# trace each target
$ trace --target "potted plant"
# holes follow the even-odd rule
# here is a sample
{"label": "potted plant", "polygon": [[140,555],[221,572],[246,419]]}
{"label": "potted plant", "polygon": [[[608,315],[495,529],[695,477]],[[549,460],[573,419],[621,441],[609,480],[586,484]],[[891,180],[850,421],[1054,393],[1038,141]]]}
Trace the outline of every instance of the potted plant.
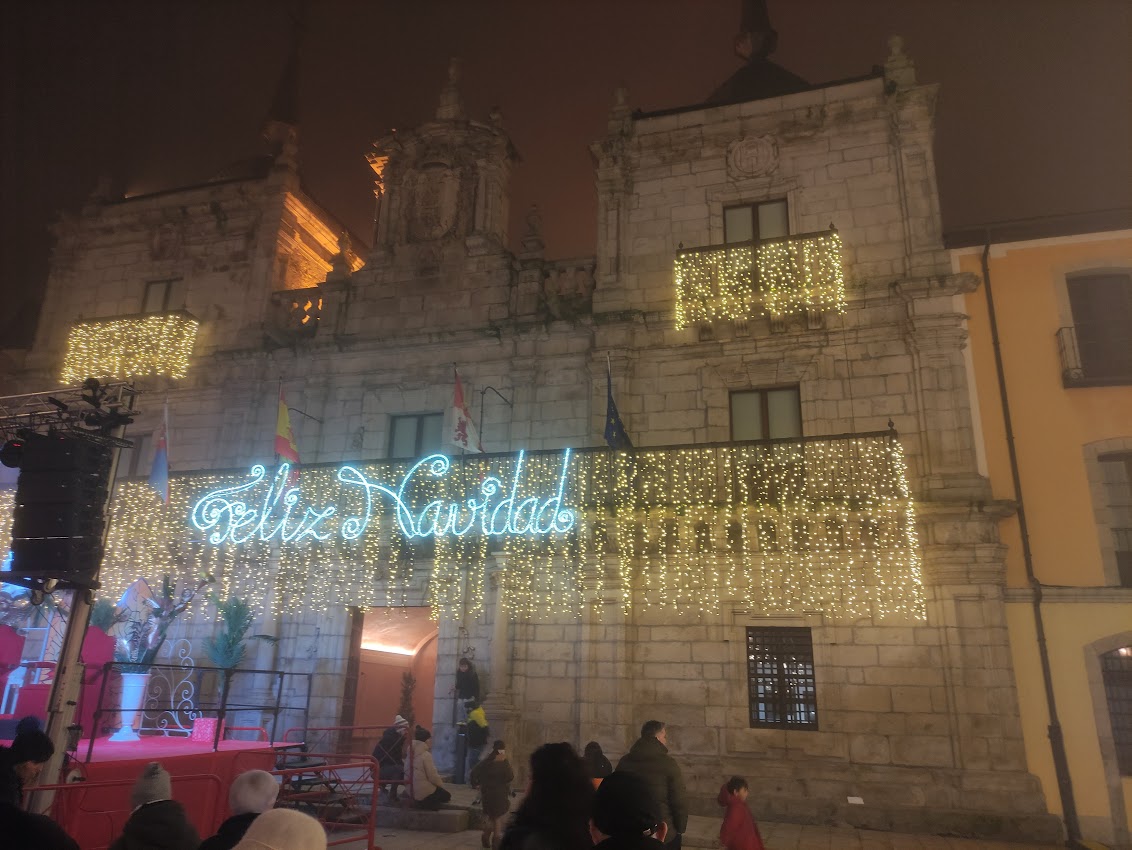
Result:
{"label": "potted plant", "polygon": [[277,643],[279,638],[265,634],[247,635],[254,622],[254,616],[248,604],[243,599],[234,596],[222,601],[213,593],[211,600],[215,607],[220,626],[215,634],[204,641],[203,645],[210,662],[221,671],[221,702],[215,741],[221,734],[233,673],[246,657],[249,639]]}

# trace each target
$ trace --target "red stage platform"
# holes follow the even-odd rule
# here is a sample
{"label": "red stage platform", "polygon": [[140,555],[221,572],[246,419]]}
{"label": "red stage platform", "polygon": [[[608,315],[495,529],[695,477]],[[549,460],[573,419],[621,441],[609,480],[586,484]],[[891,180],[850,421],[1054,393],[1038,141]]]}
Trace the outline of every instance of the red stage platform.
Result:
{"label": "red stage platform", "polygon": [[[69,778],[81,777],[83,781],[59,787],[51,815],[79,842],[82,850],[100,850],[109,846],[120,833],[131,812],[130,793],[135,780],[148,762],[159,761],[172,777],[173,798],[183,804],[202,838],[213,834],[219,824],[228,816],[227,799],[229,786],[236,775],[251,769],[274,770],[276,758],[275,750],[264,742],[222,741],[214,753],[211,743],[171,737],[153,736],[134,742],[112,742],[104,738],[97,739],[90,762],[69,762],[66,769]],[[78,753],[86,753],[89,741],[82,741]]]}

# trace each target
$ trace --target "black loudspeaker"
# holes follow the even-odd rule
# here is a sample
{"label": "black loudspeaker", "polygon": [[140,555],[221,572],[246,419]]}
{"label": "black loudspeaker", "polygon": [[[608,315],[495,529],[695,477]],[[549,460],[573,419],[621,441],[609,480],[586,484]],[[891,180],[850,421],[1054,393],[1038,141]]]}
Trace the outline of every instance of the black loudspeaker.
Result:
{"label": "black loudspeaker", "polygon": [[95,581],[101,560],[105,505],[114,448],[73,436],[32,434],[23,447],[13,515],[11,571],[14,577],[57,580],[79,586],[91,586]]}

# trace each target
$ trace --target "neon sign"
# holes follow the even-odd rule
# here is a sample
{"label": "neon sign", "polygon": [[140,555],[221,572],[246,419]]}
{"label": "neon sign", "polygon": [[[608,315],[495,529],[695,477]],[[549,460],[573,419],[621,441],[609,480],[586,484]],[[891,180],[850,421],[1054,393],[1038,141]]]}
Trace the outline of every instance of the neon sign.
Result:
{"label": "neon sign", "polygon": [[402,535],[408,539],[478,534],[497,537],[526,534],[539,536],[569,532],[576,522],[576,512],[563,504],[570,451],[565,449],[554,494],[519,498],[525,452],[519,451],[508,488],[498,476],[486,476],[475,491],[461,500],[432,499],[423,505],[413,504],[414,486],[430,478],[443,479],[451,469],[451,458],[436,453],[415,463],[395,487],[369,479],[356,466],[342,466],[336,476],[345,487],[360,491],[364,503],[360,514],[346,516],[338,505],[300,507],[301,488],[286,485],[291,472],[288,464],[280,465],[262,497],[251,503],[247,500],[268,476],[264,465],[255,465],[248,482],[207,492],[193,506],[189,520],[214,545],[246,543],[253,540],[297,543],[308,538],[323,542],[336,535],[347,541],[362,538],[370,524],[376,500],[387,500]]}

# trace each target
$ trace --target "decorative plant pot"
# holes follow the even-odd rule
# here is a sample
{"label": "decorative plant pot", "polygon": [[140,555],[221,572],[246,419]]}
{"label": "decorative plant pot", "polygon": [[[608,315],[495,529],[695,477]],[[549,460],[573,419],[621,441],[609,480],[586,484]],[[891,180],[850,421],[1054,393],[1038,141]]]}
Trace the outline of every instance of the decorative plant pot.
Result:
{"label": "decorative plant pot", "polygon": [[147,689],[150,673],[122,673],[121,695],[119,705],[121,724],[119,728],[108,740],[116,742],[133,742],[140,739],[134,726],[140,726],[141,718],[141,709],[143,705]]}

